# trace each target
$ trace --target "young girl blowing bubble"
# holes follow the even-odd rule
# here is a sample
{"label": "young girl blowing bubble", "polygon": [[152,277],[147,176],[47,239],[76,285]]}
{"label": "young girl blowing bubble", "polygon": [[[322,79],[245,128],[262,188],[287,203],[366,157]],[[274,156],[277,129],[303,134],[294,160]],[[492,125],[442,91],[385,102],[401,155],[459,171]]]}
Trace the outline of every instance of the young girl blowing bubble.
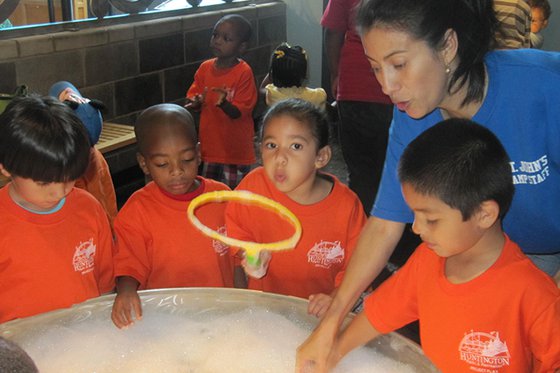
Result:
{"label": "young girl blowing bubble", "polygon": [[[341,279],[361,229],[367,220],[360,202],[354,193],[334,176],[320,171],[331,160],[331,149],[328,143],[328,122],[323,112],[311,103],[300,99],[289,99],[273,105],[264,116],[260,137],[260,144],[263,166],[255,169],[244,178],[236,189],[254,192],[281,203],[297,216],[302,226],[302,236],[294,250],[275,253],[261,252],[260,258],[262,267],[256,268],[243,261],[243,266],[249,275],[248,284],[249,288],[310,299],[309,313],[320,316],[330,304],[331,296]],[[282,240],[292,235],[292,228],[279,222],[278,217],[265,210],[230,202],[226,210],[226,224],[228,236],[248,241],[269,242]]]}

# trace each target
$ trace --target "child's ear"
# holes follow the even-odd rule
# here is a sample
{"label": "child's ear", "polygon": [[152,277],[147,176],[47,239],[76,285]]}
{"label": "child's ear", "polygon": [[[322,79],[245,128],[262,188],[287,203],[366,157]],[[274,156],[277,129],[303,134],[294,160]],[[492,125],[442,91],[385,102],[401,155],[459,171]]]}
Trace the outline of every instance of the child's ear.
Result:
{"label": "child's ear", "polygon": [[499,218],[500,212],[500,208],[497,202],[493,200],[489,200],[484,202],[480,205],[480,209],[476,213],[479,225],[480,226],[485,229],[490,228]]}
{"label": "child's ear", "polygon": [[249,42],[242,42],[239,47],[239,51],[238,54],[241,55],[242,55],[248,50],[249,46]]}
{"label": "child's ear", "polygon": [[328,145],[327,145],[322,148],[319,151],[316,157],[315,165],[317,169],[319,169],[325,167],[329,162],[332,156],[332,151],[330,146]]}
{"label": "child's ear", "polygon": [[146,162],[145,158],[142,154],[138,152],[136,155],[138,164],[144,173],[146,175],[150,175],[150,173],[146,164]]}
{"label": "child's ear", "polygon": [[5,177],[10,178],[11,176],[11,174],[2,166],[4,165],[0,163],[0,171]]}
{"label": "child's ear", "polygon": [[197,161],[197,165],[200,166],[202,162],[200,146],[200,142],[198,142],[196,146],[196,153]]}

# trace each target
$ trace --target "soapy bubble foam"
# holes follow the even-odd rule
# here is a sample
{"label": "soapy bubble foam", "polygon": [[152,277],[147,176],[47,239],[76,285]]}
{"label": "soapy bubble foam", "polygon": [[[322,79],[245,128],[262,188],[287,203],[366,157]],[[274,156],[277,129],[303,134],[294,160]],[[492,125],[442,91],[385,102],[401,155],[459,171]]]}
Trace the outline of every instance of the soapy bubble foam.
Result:
{"label": "soapy bubble foam", "polygon": [[[198,315],[191,317],[181,314],[154,312],[146,308],[143,319],[128,329],[118,330],[108,318],[93,318],[67,326],[52,327],[28,341],[22,346],[34,360],[42,373],[72,373],[89,372],[104,373],[123,372],[146,373],[162,372],[183,373],[213,373],[220,372],[253,373],[285,373],[294,371],[296,349],[310,333],[309,329],[291,321],[283,315],[263,309],[247,309],[232,313],[209,317]],[[382,372],[414,372],[414,367],[393,360],[369,348],[361,348],[352,352],[340,363],[334,372],[341,373]]]}

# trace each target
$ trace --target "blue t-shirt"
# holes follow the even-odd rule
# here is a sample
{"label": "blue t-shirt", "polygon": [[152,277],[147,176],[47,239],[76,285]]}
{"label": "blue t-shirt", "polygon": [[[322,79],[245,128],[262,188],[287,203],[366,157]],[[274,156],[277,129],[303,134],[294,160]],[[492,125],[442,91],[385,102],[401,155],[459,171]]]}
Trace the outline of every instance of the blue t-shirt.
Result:
{"label": "blue t-shirt", "polygon": [[[480,109],[472,119],[494,132],[503,144],[511,160],[512,173],[515,186],[515,193],[512,205],[503,222],[505,232],[527,253],[551,253],[560,252],[560,53],[545,52],[537,50],[524,49],[522,50],[496,51],[488,53],[485,60],[489,78],[487,95]],[[381,184],[372,214],[383,219],[401,222],[413,222],[413,214],[403,199],[397,173],[397,165],[404,148],[424,130],[443,120],[440,110],[435,110],[421,119],[414,119],[395,108]]]}

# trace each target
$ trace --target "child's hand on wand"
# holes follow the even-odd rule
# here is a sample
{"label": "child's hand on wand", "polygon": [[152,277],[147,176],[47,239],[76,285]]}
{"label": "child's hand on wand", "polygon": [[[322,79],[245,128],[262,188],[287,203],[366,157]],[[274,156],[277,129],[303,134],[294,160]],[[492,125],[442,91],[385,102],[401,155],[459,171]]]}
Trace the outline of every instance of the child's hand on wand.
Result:
{"label": "child's hand on wand", "polygon": [[226,87],[225,86],[223,87],[213,87],[211,91],[216,92],[218,97],[215,103],[216,106],[220,106],[224,104],[225,101],[227,101],[227,97],[228,91]]}
{"label": "child's hand on wand", "polygon": [[248,257],[246,254],[242,260],[241,263],[246,274],[254,278],[259,279],[266,275],[271,257],[271,253],[266,250],[262,250],[257,253],[257,258]]}

